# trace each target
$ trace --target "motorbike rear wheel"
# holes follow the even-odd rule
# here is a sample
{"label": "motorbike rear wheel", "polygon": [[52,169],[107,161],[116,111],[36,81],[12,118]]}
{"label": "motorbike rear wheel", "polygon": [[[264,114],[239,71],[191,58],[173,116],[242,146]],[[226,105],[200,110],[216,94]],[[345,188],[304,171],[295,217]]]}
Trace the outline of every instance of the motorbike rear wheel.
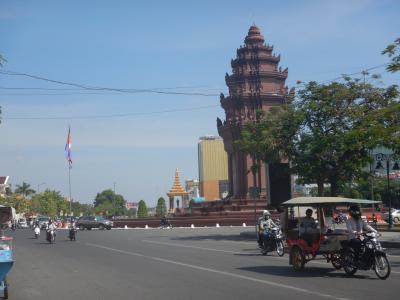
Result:
{"label": "motorbike rear wheel", "polygon": [[354,266],[355,260],[355,254],[353,250],[352,249],[348,249],[344,254],[344,263],[343,268],[344,270],[347,275],[353,275],[357,272],[358,268]]}
{"label": "motorbike rear wheel", "polygon": [[276,251],[278,255],[279,256],[283,256],[284,254],[284,246],[282,241],[281,240],[277,240],[279,241],[276,241]]}
{"label": "motorbike rear wheel", "polygon": [[387,258],[384,254],[379,253],[375,255],[374,271],[379,279],[384,280],[388,278],[390,274],[391,270],[390,264]]}
{"label": "motorbike rear wheel", "polygon": [[3,299],[8,299],[9,297],[8,290],[8,286],[7,279],[5,276],[4,281],[3,285],[4,284]]}

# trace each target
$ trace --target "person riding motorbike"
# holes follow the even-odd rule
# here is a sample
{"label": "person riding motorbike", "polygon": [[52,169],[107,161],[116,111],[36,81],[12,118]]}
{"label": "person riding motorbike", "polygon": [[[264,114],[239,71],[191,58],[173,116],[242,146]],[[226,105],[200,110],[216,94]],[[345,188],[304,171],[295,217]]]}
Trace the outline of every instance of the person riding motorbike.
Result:
{"label": "person riding motorbike", "polygon": [[54,239],[56,235],[56,228],[57,228],[54,222],[51,221],[53,220],[49,220],[49,223],[48,223],[46,231],[47,235],[47,240],[51,241],[49,240],[51,239],[50,234],[52,230],[54,234]]}
{"label": "person riding motorbike", "polygon": [[263,213],[262,217],[259,218],[258,223],[258,243],[259,247],[262,247],[263,245],[263,241],[264,233],[269,230],[270,230],[275,227],[279,227],[272,221],[270,212],[268,210],[264,210]]}
{"label": "person riding motorbike", "polygon": [[75,221],[72,220],[69,226],[69,236],[70,240],[75,240],[76,238],[77,229]]}
{"label": "person riding motorbike", "polygon": [[346,222],[346,226],[348,231],[348,239],[349,245],[355,252],[357,259],[360,252],[362,242],[359,238],[363,233],[363,231],[372,232],[378,233],[379,232],[366,223],[361,217],[361,211],[359,205],[352,205],[349,209],[350,218],[348,218]]}
{"label": "person riding motorbike", "polygon": [[40,234],[40,229],[39,225],[35,225],[34,228],[34,234],[35,238],[38,238]]}
{"label": "person riding motorbike", "polygon": [[165,217],[167,216],[163,216],[161,219],[160,224],[161,227],[170,227],[171,225],[167,218]]}

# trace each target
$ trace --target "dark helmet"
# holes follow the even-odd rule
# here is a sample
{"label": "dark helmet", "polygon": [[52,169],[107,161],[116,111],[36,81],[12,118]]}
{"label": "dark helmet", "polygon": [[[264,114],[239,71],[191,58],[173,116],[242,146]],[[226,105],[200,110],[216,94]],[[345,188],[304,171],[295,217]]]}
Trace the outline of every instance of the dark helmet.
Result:
{"label": "dark helmet", "polygon": [[351,205],[349,209],[349,213],[351,217],[357,219],[361,217],[361,213],[360,208],[358,205]]}

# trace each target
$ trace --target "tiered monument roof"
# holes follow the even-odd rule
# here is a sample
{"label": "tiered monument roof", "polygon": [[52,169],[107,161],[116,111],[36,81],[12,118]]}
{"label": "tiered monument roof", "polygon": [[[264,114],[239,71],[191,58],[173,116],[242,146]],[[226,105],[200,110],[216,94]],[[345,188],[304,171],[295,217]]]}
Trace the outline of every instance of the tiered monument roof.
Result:
{"label": "tiered monument roof", "polygon": [[168,197],[187,195],[188,193],[182,185],[181,186],[179,172],[178,168],[176,168],[175,177],[175,179],[172,187],[168,193],[167,194]]}

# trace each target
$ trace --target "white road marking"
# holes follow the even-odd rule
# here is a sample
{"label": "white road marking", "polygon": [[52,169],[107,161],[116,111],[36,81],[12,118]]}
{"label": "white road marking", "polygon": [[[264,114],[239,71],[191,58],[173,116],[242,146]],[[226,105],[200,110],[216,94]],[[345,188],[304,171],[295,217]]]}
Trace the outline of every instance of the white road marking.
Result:
{"label": "white road marking", "polygon": [[147,240],[141,240],[144,242],[156,244],[171,246],[177,247],[188,248],[203,250],[210,251],[227,253],[234,254],[248,254],[248,252],[241,252],[225,250],[210,248],[201,247],[188,245],[178,244],[174,243],[162,242]]}
{"label": "white road marking", "polygon": [[[201,247],[189,245],[179,244],[175,243],[163,242],[147,240],[142,240],[142,242],[144,242],[163,245],[176,247],[189,248],[208,251],[219,252],[233,254],[246,255],[251,254],[253,253],[247,252],[241,252],[225,250],[210,248]],[[312,260],[307,263],[327,266],[328,263],[325,261]],[[273,256],[274,261],[275,260],[284,260],[288,262],[288,258],[286,257]],[[400,272],[395,271],[391,271],[391,273],[398,274],[400,274]],[[258,249],[253,249],[257,252],[258,252]]]}
{"label": "white road marking", "polygon": [[348,298],[342,298],[331,295],[297,287],[276,282],[254,278],[254,277],[247,276],[229,272],[221,271],[216,269],[199,266],[180,262],[162,258],[144,255],[139,253],[126,251],[117,249],[95,244],[90,243],[86,243],[86,245],[123,254],[143,257],[157,261],[163,262],[180,266],[193,269],[209,272],[217,274],[250,281],[272,286],[278,287],[295,291],[309,294],[314,295],[321,297],[340,300],[348,300]]}

